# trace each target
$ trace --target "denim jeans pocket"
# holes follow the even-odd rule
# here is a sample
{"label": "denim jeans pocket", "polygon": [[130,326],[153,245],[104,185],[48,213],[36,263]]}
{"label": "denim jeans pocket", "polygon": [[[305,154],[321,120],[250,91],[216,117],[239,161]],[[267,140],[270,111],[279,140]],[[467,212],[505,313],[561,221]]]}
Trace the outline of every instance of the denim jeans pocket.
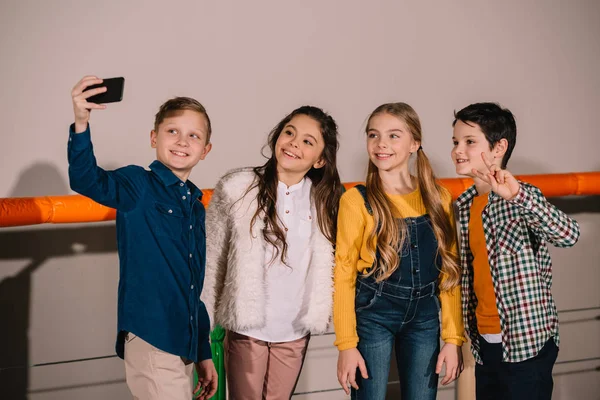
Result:
{"label": "denim jeans pocket", "polygon": [[358,312],[371,308],[376,302],[378,297],[375,289],[367,285],[357,282],[357,288],[355,300],[355,311]]}
{"label": "denim jeans pocket", "polygon": [[400,254],[400,256],[401,258],[406,257],[410,254],[410,238],[411,237],[407,236],[404,241],[402,247]]}

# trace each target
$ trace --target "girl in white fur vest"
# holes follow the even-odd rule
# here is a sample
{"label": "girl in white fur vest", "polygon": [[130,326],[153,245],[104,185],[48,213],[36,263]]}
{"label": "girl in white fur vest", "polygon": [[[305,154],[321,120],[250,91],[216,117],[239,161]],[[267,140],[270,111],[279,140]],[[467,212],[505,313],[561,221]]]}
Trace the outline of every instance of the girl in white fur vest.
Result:
{"label": "girl in white fur vest", "polygon": [[230,400],[289,399],[293,392],[302,367],[310,334],[325,332],[331,318],[335,235],[338,203],[343,190],[336,167],[337,139],[337,126],[332,117],[316,107],[302,106],[286,116],[271,132],[268,139],[271,155],[267,162],[259,167],[234,170],[222,177],[215,188],[206,216],[207,260],[203,299],[213,322],[227,328],[226,347],[226,368]]}

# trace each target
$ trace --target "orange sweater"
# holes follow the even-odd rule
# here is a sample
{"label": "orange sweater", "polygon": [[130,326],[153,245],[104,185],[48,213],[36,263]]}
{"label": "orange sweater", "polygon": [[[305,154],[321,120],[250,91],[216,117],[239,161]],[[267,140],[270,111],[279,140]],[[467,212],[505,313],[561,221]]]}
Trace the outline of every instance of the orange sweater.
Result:
{"label": "orange sweater", "polygon": [[[372,266],[375,258],[369,252],[366,245],[370,232],[375,229],[373,217],[369,214],[364,204],[363,198],[357,189],[350,189],[341,197],[338,218],[338,226],[336,248],[336,264],[334,274],[334,306],[333,315],[336,338],[335,344],[340,351],[356,347],[359,339],[356,331],[355,292],[357,274]],[[462,314],[460,284],[451,290],[440,293],[442,329],[441,334],[443,341],[461,346],[465,340]],[[419,189],[406,195],[388,195],[403,217],[417,217],[427,213],[421,197]],[[451,195],[446,191],[442,202],[454,227],[454,222]],[[452,250],[456,253],[456,245]]]}
{"label": "orange sweater", "polygon": [[482,213],[488,201],[488,195],[485,194],[474,198],[471,208],[471,216],[469,224],[469,245],[474,258],[473,261],[473,289],[478,300],[476,310],[477,326],[480,334],[496,334],[501,333],[501,329],[493,283],[491,275],[485,238],[483,228],[482,217]]}

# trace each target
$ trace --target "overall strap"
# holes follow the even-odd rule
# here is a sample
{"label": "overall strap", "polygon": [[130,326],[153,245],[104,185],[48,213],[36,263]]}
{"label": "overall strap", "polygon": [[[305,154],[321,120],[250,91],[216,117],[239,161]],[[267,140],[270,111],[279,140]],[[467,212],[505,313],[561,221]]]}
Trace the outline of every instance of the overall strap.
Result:
{"label": "overall strap", "polygon": [[366,190],[366,186],[362,184],[360,184],[355,186],[363,198],[365,207],[370,215],[373,215],[373,211],[368,201],[367,196]]}

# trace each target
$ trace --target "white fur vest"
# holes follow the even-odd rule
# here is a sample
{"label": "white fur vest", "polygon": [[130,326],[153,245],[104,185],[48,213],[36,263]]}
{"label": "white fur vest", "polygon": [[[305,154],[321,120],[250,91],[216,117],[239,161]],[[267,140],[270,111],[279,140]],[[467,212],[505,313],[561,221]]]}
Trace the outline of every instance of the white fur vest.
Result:
{"label": "white fur vest", "polygon": [[[250,234],[250,222],[257,208],[256,197],[259,189],[255,188],[243,196],[254,181],[255,173],[250,169],[238,169],[229,172],[221,178],[214,190],[206,215],[207,256],[205,281],[202,297],[213,325],[218,324],[229,330],[237,331],[261,327],[265,324],[266,306],[265,267],[265,243],[262,232],[265,225],[262,218],[257,218]],[[309,248],[305,250],[311,254],[306,284],[306,298],[310,300],[302,307],[303,313],[298,321],[301,327],[312,333],[321,333],[326,331],[330,320],[332,309],[334,256],[333,246],[321,232],[317,223],[313,223]],[[317,221],[317,214],[314,204],[310,204],[313,220]]]}

